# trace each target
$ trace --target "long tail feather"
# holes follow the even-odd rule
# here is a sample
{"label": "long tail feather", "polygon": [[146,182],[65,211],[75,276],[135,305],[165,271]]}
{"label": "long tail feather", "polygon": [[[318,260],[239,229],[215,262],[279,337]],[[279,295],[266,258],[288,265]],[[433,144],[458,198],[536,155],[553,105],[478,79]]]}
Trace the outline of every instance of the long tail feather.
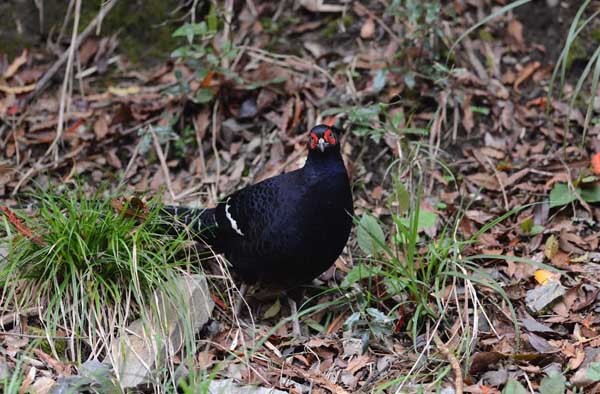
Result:
{"label": "long tail feather", "polygon": [[216,238],[218,226],[215,217],[215,210],[175,206],[163,206],[162,211],[168,227],[168,231],[173,234],[178,234],[184,231],[188,231],[194,238],[212,245]]}

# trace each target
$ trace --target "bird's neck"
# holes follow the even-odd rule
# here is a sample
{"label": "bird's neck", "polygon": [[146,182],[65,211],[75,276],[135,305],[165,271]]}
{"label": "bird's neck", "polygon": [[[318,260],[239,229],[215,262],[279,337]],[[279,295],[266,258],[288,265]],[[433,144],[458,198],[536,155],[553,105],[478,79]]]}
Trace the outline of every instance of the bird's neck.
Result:
{"label": "bird's neck", "polygon": [[345,172],[345,167],[339,150],[335,150],[331,149],[324,152],[320,152],[313,150],[309,151],[308,157],[304,168],[307,173],[316,175],[324,173],[331,173],[340,171]]}

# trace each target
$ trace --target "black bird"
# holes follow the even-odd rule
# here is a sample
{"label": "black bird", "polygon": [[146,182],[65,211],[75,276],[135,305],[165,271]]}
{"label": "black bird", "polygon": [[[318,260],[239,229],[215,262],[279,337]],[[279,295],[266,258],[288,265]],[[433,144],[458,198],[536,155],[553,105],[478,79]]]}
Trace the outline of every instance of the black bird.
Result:
{"label": "black bird", "polygon": [[349,180],[340,151],[339,139],[333,129],[325,125],[317,125],[310,131],[308,145],[308,157],[304,167],[294,171],[278,175],[242,189],[227,197],[214,208],[206,209],[166,206],[164,210],[196,233],[200,240],[212,246],[216,252],[223,253],[240,279],[250,283],[258,281],[279,287],[289,288],[309,282],[330,267],[341,253],[348,239],[352,226],[353,204]]}

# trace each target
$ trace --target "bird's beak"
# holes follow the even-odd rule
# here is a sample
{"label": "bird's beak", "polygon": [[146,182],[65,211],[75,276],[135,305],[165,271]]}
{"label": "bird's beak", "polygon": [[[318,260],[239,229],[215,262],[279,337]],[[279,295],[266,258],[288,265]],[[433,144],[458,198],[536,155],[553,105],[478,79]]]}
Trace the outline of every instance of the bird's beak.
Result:
{"label": "bird's beak", "polygon": [[321,152],[324,152],[326,144],[325,140],[323,138],[319,138],[318,143],[318,147]]}

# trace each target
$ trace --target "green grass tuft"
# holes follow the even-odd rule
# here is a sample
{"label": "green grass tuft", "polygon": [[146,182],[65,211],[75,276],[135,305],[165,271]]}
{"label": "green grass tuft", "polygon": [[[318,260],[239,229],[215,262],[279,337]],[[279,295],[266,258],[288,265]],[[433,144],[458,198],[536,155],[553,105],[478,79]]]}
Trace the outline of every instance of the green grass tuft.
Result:
{"label": "green grass tuft", "polygon": [[[17,212],[23,225],[32,232],[33,237],[24,235],[23,226],[19,230],[6,215],[0,221],[9,239],[7,260],[0,264],[0,303],[5,310],[17,312],[24,309],[39,308],[39,316],[30,317],[30,327],[41,329],[48,341],[40,341],[37,346],[61,359],[80,363],[89,358],[107,359],[112,339],[121,335],[129,323],[138,318],[147,318],[153,314],[155,291],[160,290],[167,294],[177,292],[169,284],[182,275],[200,272],[201,255],[190,255],[188,235],[184,233],[177,236],[167,234],[165,223],[160,214],[161,204],[155,200],[148,203],[145,218],[136,218],[112,207],[111,200],[100,191],[88,197],[80,188],[63,192],[40,192],[33,196],[36,203],[35,216],[28,216]],[[191,328],[182,327],[186,337],[183,346],[188,348],[183,354],[193,357],[195,350],[194,333]],[[182,310],[177,312],[184,316],[190,311]]]}

